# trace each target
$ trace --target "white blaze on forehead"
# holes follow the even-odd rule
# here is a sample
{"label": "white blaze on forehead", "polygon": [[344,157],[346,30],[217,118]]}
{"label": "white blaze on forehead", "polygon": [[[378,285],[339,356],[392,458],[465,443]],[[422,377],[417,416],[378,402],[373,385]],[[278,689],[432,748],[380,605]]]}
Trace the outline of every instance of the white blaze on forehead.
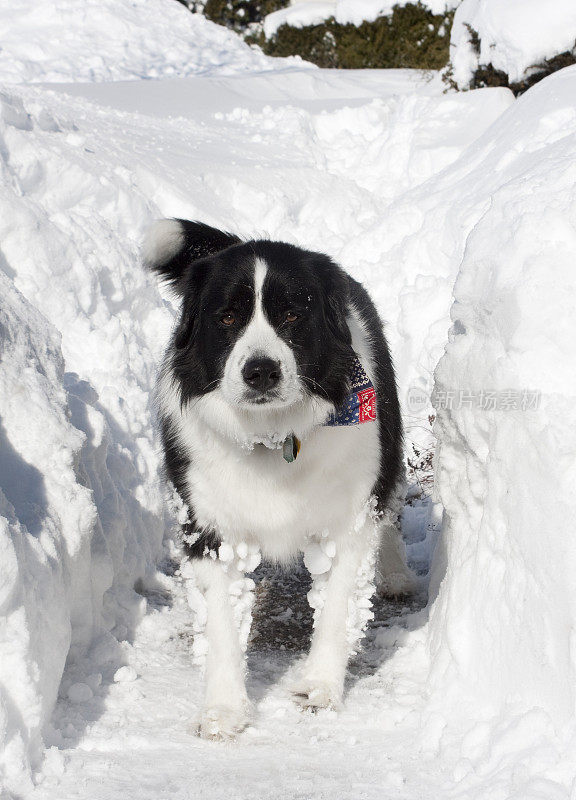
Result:
{"label": "white blaze on forehead", "polygon": [[244,343],[245,361],[257,354],[278,360],[280,360],[280,352],[284,343],[265,316],[263,301],[263,287],[269,267],[263,259],[256,258],[254,264],[254,307],[252,316],[243,335],[239,341]]}
{"label": "white blaze on forehead", "polygon": [[295,402],[301,398],[302,390],[298,377],[297,363],[291,348],[278,334],[264,313],[263,288],[269,267],[263,259],[256,258],[254,262],[254,307],[252,315],[245,329],[235,344],[226,362],[222,386],[224,393],[232,403],[241,403],[247,388],[242,376],[242,370],[247,361],[253,358],[269,358],[279,363],[281,371],[281,380],[277,390],[283,403]]}
{"label": "white blaze on forehead", "polygon": [[268,269],[267,264],[262,259],[258,258],[255,260],[254,279],[255,303],[255,314],[258,307],[262,310],[263,285],[265,280]]}

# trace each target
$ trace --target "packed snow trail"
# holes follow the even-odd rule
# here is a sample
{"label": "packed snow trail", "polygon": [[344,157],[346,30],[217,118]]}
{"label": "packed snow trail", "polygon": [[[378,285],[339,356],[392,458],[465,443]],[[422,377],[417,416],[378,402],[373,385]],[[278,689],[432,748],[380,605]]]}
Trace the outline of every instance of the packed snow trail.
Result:
{"label": "packed snow trail", "polygon": [[[351,664],[346,707],[343,712],[302,713],[293,702],[288,685],[311,629],[306,604],[307,580],[301,570],[289,577],[266,571],[259,583],[253,642],[249,651],[249,693],[257,708],[252,726],[233,744],[207,742],[196,737],[196,723],[202,697],[202,684],[198,669],[191,665],[192,623],[182,585],[170,581],[145,592],[150,605],[133,643],[123,645],[101,662],[96,675],[92,658],[68,671],[62,691],[66,693],[71,683],[97,686],[94,698],[75,703],[68,699],[60,700],[52,723],[58,730],[53,741],[63,750],[49,750],[43,783],[34,793],[34,798],[87,798],[105,800],[135,797],[147,800],[165,796],[175,798],[254,798],[258,797],[373,798],[407,796],[426,797],[426,787],[439,780],[438,770],[413,766],[408,735],[396,736],[393,725],[408,714],[418,688],[405,681],[402,707],[387,700],[386,684],[396,677],[378,675],[397,642],[406,634],[401,627],[388,627],[391,615],[398,614],[403,607],[390,605],[380,609],[380,623],[373,629],[367,650]],[[119,667],[127,662],[134,671],[118,674]]]}

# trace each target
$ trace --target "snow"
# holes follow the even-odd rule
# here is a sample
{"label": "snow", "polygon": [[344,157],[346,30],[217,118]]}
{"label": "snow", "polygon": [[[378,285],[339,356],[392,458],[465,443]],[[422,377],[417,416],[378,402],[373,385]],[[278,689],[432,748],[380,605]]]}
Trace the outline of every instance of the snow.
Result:
{"label": "snow", "polygon": [[[538,0],[463,0],[456,10],[451,35],[451,62],[453,69],[453,79],[460,88],[468,88],[478,65],[492,64],[494,68],[507,74],[510,82],[517,82],[530,74],[530,68],[560,53],[573,50],[576,42],[576,4],[571,0],[549,0],[545,4]],[[468,25],[478,34],[480,41],[480,54],[475,53],[470,41]]]}
{"label": "snow", "polygon": [[304,564],[312,575],[319,575],[327,573],[331,566],[332,558],[324,549],[321,542],[311,541],[308,545],[304,553]]}
{"label": "snow", "polygon": [[[251,48],[232,32],[223,27],[212,24],[200,14],[192,14],[176,0],[83,0],[79,8],[79,0],[0,0],[0,17],[2,21],[2,37],[0,49],[0,82],[47,82],[131,80],[216,73],[226,75],[272,69],[272,63],[256,48]],[[303,62],[299,59],[284,59],[285,63]]]}
{"label": "snow", "polygon": [[[538,85],[515,105],[513,120],[501,119],[500,153],[487,156],[482,169],[501,172],[490,194],[491,202],[469,236],[455,285],[450,341],[436,371],[437,434],[437,486],[445,511],[446,559],[438,568],[447,572],[432,610],[433,683],[443,692],[444,707],[478,706],[484,714],[527,715],[523,723],[534,737],[573,722],[575,674],[574,643],[576,546],[571,531],[574,516],[572,495],[575,476],[574,404],[576,385],[571,367],[575,357],[574,305],[576,301],[574,254],[576,250],[576,108],[574,104],[576,68],[569,68]],[[477,394],[471,402],[447,402],[447,393],[466,389]],[[494,392],[497,407],[478,395],[481,390]],[[485,735],[477,725],[475,748],[482,749]],[[479,604],[462,602],[467,597],[483,597]],[[574,770],[573,757],[565,767]]]}
{"label": "snow", "polygon": [[84,683],[79,682],[71,685],[67,693],[68,697],[72,703],[85,703],[93,698],[93,693],[90,687]]}
{"label": "snow", "polygon": [[279,10],[267,15],[264,20],[263,27],[264,33],[267,38],[271,38],[282,25],[289,25],[293,27],[302,27],[315,25],[323,23],[327,19],[335,14],[336,10],[336,2],[333,0],[316,0],[313,2],[299,3]]}
{"label": "snow", "polygon": [[[82,544],[96,517],[88,490],[77,482],[73,464],[82,444],[82,435],[67,421],[65,393],[63,387],[63,363],[58,333],[16,289],[4,270],[0,274],[2,304],[0,310],[0,350],[2,361],[0,376],[0,538],[2,573],[0,600],[0,639],[2,646],[0,681],[3,688],[0,721],[2,736],[0,768],[8,780],[19,780],[22,762],[30,760],[39,765],[42,753],[40,727],[54,706],[64,662],[71,643],[71,599],[82,594],[75,572],[82,572],[86,559]],[[22,782],[29,787],[29,778]]]}
{"label": "snow", "polygon": [[397,95],[417,94],[436,97],[444,88],[440,78],[415,70],[387,70],[384,78],[380,70],[355,70],[337,71],[297,68],[283,68],[283,59],[279,59],[279,70],[229,76],[202,76],[201,80],[174,78],[157,81],[118,81],[111,83],[66,83],[57,88],[67,94],[86,98],[104,106],[161,118],[177,117],[214,123],[214,115],[233,112],[237,117],[248,116],[246,112],[294,105],[317,111],[364,105],[375,98],[385,98],[389,100]]}
{"label": "snow", "polygon": [[131,682],[136,680],[138,676],[136,671],[133,667],[125,665],[117,670],[114,674],[113,679],[115,683],[127,682]]}
{"label": "snow", "polygon": [[3,705],[3,727],[18,758],[11,757],[7,770],[25,772],[39,763],[42,730],[52,710],[67,657],[71,663],[99,640],[126,638],[144,608],[133,588],[136,579],[154,570],[161,553],[165,526],[156,444],[150,425],[150,396],[158,354],[157,334],[171,324],[154,286],[135,268],[138,240],[129,238],[122,215],[130,205],[145,214],[146,199],[130,195],[122,168],[112,162],[105,170],[92,169],[89,148],[71,120],[59,123],[43,105],[32,101],[27,111],[20,98],[1,93],[2,183],[1,197],[3,360],[0,416],[3,428],[1,474],[5,561],[9,565],[2,618],[11,653],[2,659],[3,685],[10,702]]}
{"label": "snow", "polygon": [[[271,38],[282,24],[286,24],[295,27],[302,27],[319,24],[323,22],[330,17],[334,17],[339,24],[347,24],[360,25],[365,21],[374,21],[377,17],[391,14],[394,6],[404,6],[412,0],[294,0],[289,6],[267,15],[264,20],[263,30],[267,38]],[[435,14],[441,14],[448,10],[454,9],[458,4],[459,0],[427,0],[423,4]]]}
{"label": "snow", "polygon": [[[69,41],[40,33],[57,6],[29,3],[6,7],[11,50],[0,51],[2,76],[38,85],[9,85],[0,90],[0,643],[0,797],[42,800],[189,797],[379,798],[570,798],[574,791],[574,561],[572,496],[574,483],[573,256],[576,244],[576,68],[565,69],[516,100],[504,88],[445,95],[440,81],[409,71],[332,72],[263,58],[232,37],[237,53],[222,52],[222,32],[206,22],[192,22],[196,37],[184,37],[197,56],[177,65],[178,36],[189,20],[175,2],[101,3],[101,18],[92,5]],[[369,624],[366,645],[351,663],[344,709],[308,715],[295,708],[288,691],[313,622],[305,597],[320,611],[326,566],[335,553],[329,535],[310,542],[305,558],[313,573],[312,584],[298,565],[288,575],[263,566],[244,579],[239,568],[256,569],[260,556],[243,543],[223,555],[235,577],[236,614],[246,641],[251,581],[257,583],[252,638],[247,644],[249,692],[257,707],[253,723],[234,745],[223,747],[197,739],[205,605],[186,564],[177,572],[171,520],[186,514],[172,499],[173,515],[165,511],[151,393],[159,360],[175,313],[172,296],[160,292],[140,264],[139,244],[146,224],[165,214],[198,218],[248,236],[264,234],[324,250],[367,285],[387,322],[405,412],[407,445],[430,444],[430,396],[435,389],[438,493],[446,520],[433,563],[430,606],[423,597],[368,609],[369,580],[355,600],[350,629]],[[440,528],[441,505],[418,501],[415,486],[402,520],[411,562],[425,573]],[[538,401],[536,409],[481,409],[473,398],[482,391],[495,393],[501,403]],[[92,33],[106,67],[90,73],[88,47],[72,48]],[[165,46],[172,12],[182,21],[172,49]],[[136,27],[131,48],[120,48],[126,18]],[[75,24],[79,7],[61,0],[62,19]],[[159,37],[137,37],[153,21]]]}

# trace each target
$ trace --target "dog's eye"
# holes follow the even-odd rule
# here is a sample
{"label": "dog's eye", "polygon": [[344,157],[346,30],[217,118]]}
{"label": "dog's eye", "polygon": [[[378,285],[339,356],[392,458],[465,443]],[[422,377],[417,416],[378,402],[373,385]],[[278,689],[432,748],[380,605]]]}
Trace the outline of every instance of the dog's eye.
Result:
{"label": "dog's eye", "polygon": [[285,317],[285,322],[291,323],[295,322],[298,318],[298,315],[290,310],[286,312]]}
{"label": "dog's eye", "polygon": [[236,320],[234,314],[231,312],[227,312],[221,319],[222,324],[229,327],[233,325],[234,324]]}

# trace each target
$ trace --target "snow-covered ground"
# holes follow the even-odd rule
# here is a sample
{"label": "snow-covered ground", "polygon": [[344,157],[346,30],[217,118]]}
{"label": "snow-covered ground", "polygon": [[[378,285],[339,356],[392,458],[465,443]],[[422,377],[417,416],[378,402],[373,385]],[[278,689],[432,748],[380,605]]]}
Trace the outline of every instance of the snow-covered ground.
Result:
{"label": "snow-covered ground", "polygon": [[[130,80],[216,73],[226,75],[274,69],[274,64],[259,51],[248,47],[239,37],[225,28],[208,22],[201,14],[193,15],[181,4],[173,0],[80,0],[0,0],[0,82],[32,82],[99,81]],[[285,63],[299,61],[302,65],[301,59],[287,59]]]}
{"label": "snow-covered ground", "polygon": [[[239,43],[238,57],[221,52],[221,31],[202,21],[188,43],[206,69],[174,67],[172,50],[158,63],[140,43],[122,51],[125,30],[110,23],[106,73],[88,73],[79,54],[79,79],[130,78],[124,82],[74,83],[73,59],[60,71],[56,37],[44,72],[31,51],[13,49],[0,66],[4,81],[26,79],[40,85],[9,84],[0,90],[0,648],[0,798],[8,799],[223,798],[433,798],[565,800],[574,796],[574,591],[572,386],[576,170],[576,67],[557,73],[516,101],[506,89],[443,95],[440,81],[410,72],[332,72],[264,58]],[[329,252],[365,283],[386,318],[404,405],[408,448],[430,446],[430,399],[436,378],[438,492],[447,513],[434,564],[430,606],[421,595],[406,605],[380,604],[363,652],[352,662],[344,711],[304,715],[293,706],[285,686],[304,648],[310,621],[305,602],[306,576],[298,569],[288,576],[266,567],[259,572],[255,628],[249,655],[249,687],[257,708],[253,724],[234,745],[200,741],[194,734],[202,677],[192,662],[193,621],[176,565],[170,518],[164,510],[150,391],[175,309],[140,267],[138,249],[143,227],[160,214],[198,218],[246,235],[266,234]],[[422,574],[427,569],[439,524],[439,508],[414,500],[403,519],[411,560]],[[162,37],[174,0],[107,1],[107,20],[145,12]],[[23,14],[10,39],[23,49],[32,21]],[[68,40],[73,43],[74,2],[55,4],[70,11]],[[481,404],[490,391],[498,408]]]}

